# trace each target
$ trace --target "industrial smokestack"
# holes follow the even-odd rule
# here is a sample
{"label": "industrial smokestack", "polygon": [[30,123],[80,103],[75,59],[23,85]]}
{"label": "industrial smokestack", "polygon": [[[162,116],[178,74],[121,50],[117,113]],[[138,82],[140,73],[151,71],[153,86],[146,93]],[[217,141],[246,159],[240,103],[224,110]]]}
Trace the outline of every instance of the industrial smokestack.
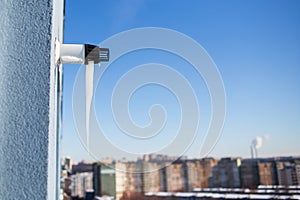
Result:
{"label": "industrial smokestack", "polygon": [[254,148],[255,156],[255,158],[258,158],[258,153],[257,148]]}

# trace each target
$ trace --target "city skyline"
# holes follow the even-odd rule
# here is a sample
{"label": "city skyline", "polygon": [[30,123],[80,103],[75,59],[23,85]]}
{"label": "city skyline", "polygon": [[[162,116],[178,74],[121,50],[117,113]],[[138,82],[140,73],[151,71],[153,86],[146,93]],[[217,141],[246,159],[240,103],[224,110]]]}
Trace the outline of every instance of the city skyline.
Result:
{"label": "city skyline", "polygon": [[[216,193],[218,199],[220,194],[229,196],[233,194],[239,197],[249,198],[250,193],[253,194],[268,195],[268,199],[278,198],[278,195],[288,195],[285,198],[297,199],[299,195],[300,183],[300,157],[288,157],[257,159],[245,159],[229,157],[218,159],[213,158],[193,159],[188,159],[184,158],[171,163],[165,167],[161,167],[154,171],[148,170],[168,163],[171,158],[161,155],[154,155],[142,158],[136,162],[117,161],[112,163],[110,167],[104,164],[97,162],[85,163],[87,162],[73,163],[71,158],[66,158],[62,165],[62,177],[65,181],[63,186],[65,194],[69,197],[75,198],[83,198],[91,194],[99,197],[104,196],[117,199],[143,199],[147,196],[155,196],[166,195],[171,196],[175,194],[195,196],[198,193],[204,197],[212,193]],[[136,173],[142,168],[143,173]],[[264,196],[260,197],[256,196],[256,199],[260,199]],[[290,189],[292,192],[285,192]]]}
{"label": "city skyline", "polygon": [[[161,27],[176,30],[194,39],[206,50],[216,64],[223,80],[226,93],[226,117],[222,134],[217,144],[208,156],[217,157],[237,156],[246,157],[251,157],[251,147],[258,136],[257,149],[258,157],[286,156],[299,155],[300,147],[297,142],[300,138],[300,62],[298,58],[300,54],[300,15],[298,11],[300,4],[296,1],[286,1],[220,2],[191,1],[187,3],[176,1],[133,1],[129,4],[124,1],[117,2],[93,1],[89,3],[90,11],[85,15],[78,15],[87,5],[83,2],[76,2],[66,1],[65,35],[65,43],[83,43],[87,41],[97,44],[117,33],[134,28],[150,27]],[[78,161],[91,159],[81,143],[74,123],[72,111],[72,93],[79,66],[65,65],[64,72],[62,156],[70,156]],[[177,100],[172,96],[158,87],[147,87],[144,92],[136,93],[135,99],[131,103],[132,117],[137,124],[144,125],[150,120],[147,116],[147,110],[153,101],[144,101],[154,94],[157,101],[162,96],[162,103],[167,103],[172,116],[179,113],[174,106]],[[209,124],[211,106],[208,92],[202,79],[198,80],[191,70],[177,66],[178,61],[164,55],[157,57],[162,63],[166,63],[186,76],[198,93],[197,97],[201,100],[199,104],[202,122]],[[121,60],[127,65],[123,68],[113,67],[107,71],[107,77],[103,83],[109,89],[113,84],[112,80],[144,61],[148,61],[149,57],[160,52],[136,52],[140,59],[135,62],[134,57]],[[199,157],[199,148],[201,141],[196,142],[194,146],[187,155],[192,158]],[[104,93],[96,93],[96,102],[100,102],[99,95],[108,94]],[[178,118],[169,118],[175,122]],[[102,85],[97,85],[99,92]],[[204,125],[203,130],[207,129],[208,125]],[[87,31],[90,27],[94,27],[91,31]]]}

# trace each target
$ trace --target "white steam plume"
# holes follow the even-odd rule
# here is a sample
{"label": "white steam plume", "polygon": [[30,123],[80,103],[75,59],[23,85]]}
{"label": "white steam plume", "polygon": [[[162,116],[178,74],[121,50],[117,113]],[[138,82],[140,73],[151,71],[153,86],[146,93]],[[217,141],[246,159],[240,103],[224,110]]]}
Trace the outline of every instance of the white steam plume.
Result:
{"label": "white steam plume", "polygon": [[263,143],[263,138],[259,136],[257,136],[252,142],[253,148],[254,146],[256,150],[257,149],[261,148],[261,147]]}

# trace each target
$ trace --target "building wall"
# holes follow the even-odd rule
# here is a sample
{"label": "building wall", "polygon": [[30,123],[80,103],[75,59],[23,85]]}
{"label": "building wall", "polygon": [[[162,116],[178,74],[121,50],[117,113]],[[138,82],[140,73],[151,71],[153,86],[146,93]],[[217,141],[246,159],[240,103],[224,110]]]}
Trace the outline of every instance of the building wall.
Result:
{"label": "building wall", "polygon": [[286,162],[277,162],[278,179],[279,185],[287,186],[290,185],[297,185],[299,184],[297,178],[296,166],[294,163]]}
{"label": "building wall", "polygon": [[124,191],[126,191],[127,177],[125,172],[124,172],[126,169],[126,164],[124,163],[119,162],[117,163],[116,164],[116,182],[116,199],[119,200],[123,195]]}
{"label": "building wall", "polygon": [[128,192],[135,192],[139,193],[143,191],[142,186],[143,188],[142,178],[142,174],[140,173],[134,173],[132,172],[137,172],[141,171],[141,165],[137,163],[126,163],[128,172],[126,174],[127,178],[126,189]]}
{"label": "building wall", "polygon": [[199,169],[200,184],[200,188],[208,188],[209,186],[209,181],[213,179],[213,168],[218,162],[219,161],[212,158],[205,158],[197,161],[197,165]]}
{"label": "building wall", "polygon": [[[245,188],[249,188],[253,189],[257,187],[260,183],[259,182],[259,176],[258,161],[255,159],[246,159],[244,160],[243,160],[241,165],[240,167],[240,171],[241,187]],[[265,173],[265,170],[264,171]]]}
{"label": "building wall", "polygon": [[187,179],[188,191],[193,191],[194,188],[200,188],[200,172],[199,174],[200,169],[199,162],[192,160],[186,162],[187,170]]}
{"label": "building wall", "polygon": [[298,159],[295,163],[296,167],[295,165],[296,171],[296,173],[298,185],[300,185],[300,162]]}
{"label": "building wall", "polygon": [[183,161],[175,161],[170,165],[166,167],[166,173],[167,187],[167,191],[170,192],[188,191],[187,178],[187,167],[185,162]]}
{"label": "building wall", "polygon": [[236,188],[240,187],[240,175],[239,171],[240,165],[240,159],[238,158],[222,158],[218,163],[218,164],[213,167],[213,175],[209,187],[219,187],[232,188]]}
{"label": "building wall", "polygon": [[103,165],[101,168],[101,191],[103,195],[111,196],[116,197],[116,173],[115,169],[110,168]]}
{"label": "building wall", "polygon": [[85,197],[86,194],[85,194],[87,190],[93,190],[93,172],[81,172],[83,173],[79,173],[72,175],[72,183],[73,181],[72,187],[73,185],[72,192],[72,197],[77,197],[81,198]]}
{"label": "building wall", "polygon": [[[99,196],[101,196],[102,192],[101,187],[102,187],[101,176],[101,167],[102,167],[100,163],[93,163],[93,185],[94,195]],[[103,184],[105,184],[104,182]]]}
{"label": "building wall", "polygon": [[[144,173],[142,173],[143,181],[143,192],[159,192],[160,190],[160,172],[158,169],[159,168],[157,163],[151,162],[145,162],[143,165],[143,169]],[[157,170],[153,170],[153,169],[157,169]]]}
{"label": "building wall", "polygon": [[159,172],[159,177],[160,191],[162,192],[166,192],[168,187],[167,184],[168,184],[167,179],[167,169],[168,168],[164,167],[160,169]]}
{"label": "building wall", "polygon": [[63,6],[63,1],[55,0],[6,0],[1,2],[0,21],[0,122],[0,200],[13,199],[54,199],[58,196],[57,183],[58,165],[57,160],[58,156],[57,152],[57,132],[59,128],[59,116],[58,118],[59,109],[57,87],[59,87],[59,76],[54,60],[54,42],[55,38],[62,40]]}
{"label": "building wall", "polygon": [[269,161],[271,162],[262,162],[258,163],[258,165],[260,185],[278,185],[278,179],[275,162],[273,161]]}
{"label": "building wall", "polygon": [[143,177],[142,173],[134,173],[136,172],[140,172],[141,170],[142,165],[138,163],[130,162],[126,163],[118,162],[116,164],[116,194],[116,198],[117,200],[122,199],[134,199],[139,198],[143,191]]}

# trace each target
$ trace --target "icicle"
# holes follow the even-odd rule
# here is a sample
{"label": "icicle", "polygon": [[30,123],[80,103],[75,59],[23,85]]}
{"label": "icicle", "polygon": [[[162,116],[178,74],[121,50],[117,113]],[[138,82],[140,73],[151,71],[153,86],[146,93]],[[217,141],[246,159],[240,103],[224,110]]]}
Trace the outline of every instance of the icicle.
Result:
{"label": "icicle", "polygon": [[93,95],[93,85],[94,67],[94,61],[88,61],[88,63],[86,66],[86,140],[87,148],[89,151],[89,147],[90,129],[90,116],[91,106]]}

